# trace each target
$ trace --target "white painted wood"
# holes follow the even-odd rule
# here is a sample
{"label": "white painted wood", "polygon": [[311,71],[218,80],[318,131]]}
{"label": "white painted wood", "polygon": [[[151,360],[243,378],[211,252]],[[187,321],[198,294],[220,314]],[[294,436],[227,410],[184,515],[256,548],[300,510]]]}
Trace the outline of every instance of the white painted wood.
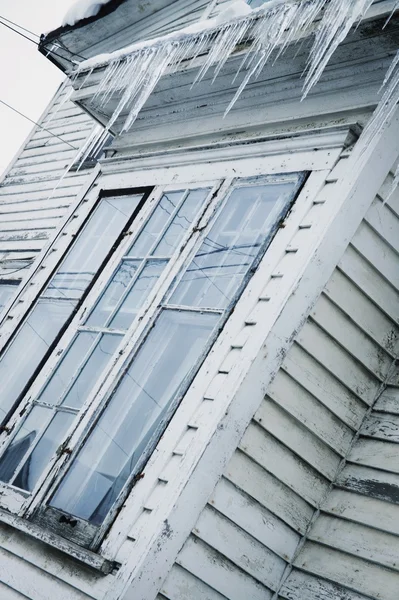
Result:
{"label": "white painted wood", "polygon": [[187,600],[188,598],[191,600],[202,600],[205,598],[208,600],[225,600],[227,597],[219,593],[207,585],[199,578],[194,577],[190,572],[175,564],[172,568],[166,580],[162,586],[162,596],[170,600]]}
{"label": "white painted wood", "polygon": [[337,480],[337,485],[346,489],[375,498],[399,504],[399,475],[377,468],[369,468],[364,466],[348,464],[340,474]]}
{"label": "white painted wood", "polygon": [[254,416],[254,420],[263,428],[314,468],[325,477],[332,481],[340,463],[340,457],[306,428],[301,426],[297,421],[288,415],[271,400],[266,398]]}
{"label": "white painted wood", "polygon": [[[287,372],[291,378],[296,380],[301,387],[309,392],[317,401],[325,406],[344,423],[349,427],[356,430],[363,419],[366,412],[366,405],[360,399],[338,380],[313,357],[302,349],[298,344],[294,343],[282,366],[282,371],[276,376],[276,383],[272,382],[271,389],[275,395],[280,378],[284,377],[283,373]],[[304,393],[297,389],[295,393],[301,394],[302,401],[309,403],[309,399],[303,400]],[[317,413],[313,415],[313,419],[317,419],[321,410],[319,406]],[[319,427],[316,423],[312,427],[316,432]],[[291,396],[284,396],[286,403]],[[336,443],[340,440],[340,436],[333,442]],[[323,429],[323,435],[327,435]],[[325,441],[329,442],[328,436]]]}
{"label": "white painted wood", "polygon": [[376,268],[378,269],[384,278],[394,286],[396,290],[399,290],[399,276],[397,268],[397,253],[376,233],[367,224],[363,223],[360,227],[352,241],[352,245]]}
{"label": "white painted wood", "polygon": [[268,600],[272,598],[272,593],[268,589],[236,567],[228,560],[222,557],[208,546],[199,540],[191,536],[187,541],[179,556],[177,563],[194,574],[199,576],[204,582],[231,600],[241,600],[249,596],[253,600]]}
{"label": "white painted wood", "polygon": [[385,532],[381,532],[368,527],[341,519],[334,516],[320,515],[315,522],[309,534],[309,539],[343,551],[349,554],[361,557],[374,563],[391,568],[398,572],[398,580],[399,578],[399,537],[391,535]]}
{"label": "white painted wood", "polygon": [[390,533],[395,534],[399,536],[399,506],[380,500],[347,491],[335,489],[329,494],[327,499],[322,508],[323,512],[327,512],[345,519],[369,526]]}
{"label": "white painted wood", "polygon": [[[302,423],[324,443],[328,445],[341,455],[345,454],[352,439],[352,430],[347,426],[320,403],[319,396],[315,397],[308,392],[291,377],[281,369],[272,383],[268,391],[268,395],[276,402]],[[293,353],[291,351],[286,359],[285,366]],[[331,458],[335,464],[335,461],[332,454]]]}
{"label": "white painted wood", "polygon": [[221,555],[221,561],[225,557],[238,567],[271,590],[276,590],[285,569],[286,562],[229,520],[219,514],[208,506],[202,512],[193,532],[196,537],[202,540]]}
{"label": "white painted wood", "polygon": [[309,321],[301,331],[298,336],[297,341],[300,346],[309,353],[337,378],[342,383],[348,387],[350,391],[357,395],[360,399],[369,404],[373,402],[379,383],[372,374],[358,363],[351,360],[350,355],[340,346],[326,333],[313,322]]}
{"label": "white painted wood", "polygon": [[371,227],[397,252],[399,252],[399,219],[386,203],[384,206],[384,204],[377,198],[366,215],[366,220]]}
{"label": "white painted wood", "polygon": [[294,569],[289,575],[280,592],[280,597],[289,600],[317,600],[368,600],[369,598],[340,585],[327,581],[321,577],[314,577],[296,569]]}
{"label": "white painted wood", "polygon": [[279,478],[275,477],[253,461],[243,453],[236,451],[226,469],[225,477],[286,523],[295,530],[303,534],[313,514],[313,510],[311,506],[289,488],[281,482]]}
{"label": "white painted wood", "polygon": [[295,563],[297,567],[309,572],[350,588],[363,594],[379,600],[397,600],[397,593],[399,581],[399,575],[395,572],[353,556],[349,560],[348,555],[339,551],[327,548],[315,543],[310,542],[306,544]]}
{"label": "white painted wood", "polygon": [[399,293],[383,276],[380,272],[367,261],[353,246],[349,246],[342,258],[339,267],[372,301],[394,321],[398,323],[397,308],[399,301]]}
{"label": "white painted wood", "polygon": [[371,437],[375,439],[399,443],[399,415],[395,415],[373,411],[365,420],[360,431],[361,435],[367,437]]}
{"label": "white painted wood", "polygon": [[360,439],[353,448],[348,457],[348,461],[355,463],[378,468],[395,473],[399,473],[398,450],[398,446],[394,443],[386,442],[370,439]]}
{"label": "white painted wood", "polygon": [[270,473],[277,477],[286,485],[315,507],[318,505],[328,488],[328,483],[326,479],[321,476],[301,459],[269,435],[262,431],[260,427],[253,424],[251,424],[245,433],[240,444],[240,449],[253,459]]}
{"label": "white painted wood", "polygon": [[388,386],[378,399],[375,405],[375,410],[395,414],[399,414],[399,387],[392,387]]}
{"label": "white painted wood", "polygon": [[52,548],[17,530],[12,531],[10,527],[2,524],[0,528],[0,545],[8,553],[13,556],[15,561],[19,566],[20,573],[24,567],[24,563],[28,563],[35,574],[35,579],[40,580],[42,570],[47,572],[49,577],[64,584],[73,589],[78,589],[89,597],[100,599],[103,595],[108,586],[108,581],[103,575],[91,569],[82,567],[64,553],[58,552]]}
{"label": "white painted wood", "polygon": [[214,508],[255,538],[265,546],[287,561],[292,559],[299,540],[299,535],[258,502],[254,500],[240,489],[232,484],[229,480],[222,478],[216,487],[209,501]]}
{"label": "white painted wood", "polygon": [[19,558],[1,548],[0,549],[0,576],[2,583],[30,599],[41,600],[47,600],[49,591],[61,600],[86,600],[94,597],[83,593],[74,587],[68,586],[61,580],[57,579],[42,569],[39,571],[27,561],[21,562]]}
{"label": "white painted wood", "polygon": [[323,293],[311,314],[314,321],[348,352],[359,363],[365,367],[381,381],[385,380],[391,367],[394,356],[386,351],[375,343],[366,335],[335,305],[329,301]]}
{"label": "white painted wood", "polygon": [[399,328],[394,320],[390,319],[383,313],[379,307],[369,300],[369,298],[340,271],[336,270],[327,285],[324,292],[330,300],[348,315],[360,328],[377,342],[391,353],[395,354],[396,350],[396,341],[399,336]]}

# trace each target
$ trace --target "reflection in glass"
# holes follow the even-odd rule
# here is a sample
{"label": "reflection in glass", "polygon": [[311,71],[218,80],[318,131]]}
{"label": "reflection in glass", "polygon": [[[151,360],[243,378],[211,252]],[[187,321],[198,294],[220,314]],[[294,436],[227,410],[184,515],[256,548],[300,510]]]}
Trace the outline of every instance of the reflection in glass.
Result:
{"label": "reflection in glass", "polygon": [[84,332],[77,335],[70,346],[65,352],[61,361],[54,372],[45,388],[38,399],[41,403],[53,405],[58,403],[70,383],[73,376],[81,364],[83,359],[88,353],[90,349],[98,338],[98,333]]}
{"label": "reflection in glass", "polygon": [[124,295],[136,273],[142,261],[123,261],[112,278],[88,319],[85,325],[96,327],[104,327],[112,313],[115,309],[123,295]]}
{"label": "reflection in glass", "polygon": [[[83,404],[91,390],[98,380],[100,375],[104,373],[122,338],[118,335],[106,334],[102,335],[93,352],[88,359],[62,402],[63,405],[74,408],[80,408]],[[79,335],[85,335],[84,333]]]}
{"label": "reflection in glass", "polygon": [[283,184],[268,184],[260,186],[237,187],[231,194],[228,200],[185,273],[170,300],[170,304],[199,307],[224,309],[230,304],[268,236],[279,214],[286,204],[292,193],[292,182]]}
{"label": "reflection in glass", "polygon": [[56,274],[48,285],[45,295],[70,298],[80,298],[88,286],[137,206],[142,196],[136,195],[102,199],[99,205],[91,218],[80,234],[78,239],[69,253],[58,269]]}
{"label": "reflection in glass", "polygon": [[138,311],[142,306],[161,275],[168,261],[154,260],[149,260],[144,267],[110,324],[110,327],[117,329],[125,330],[129,328],[136,316]]}
{"label": "reflection in glass", "polygon": [[70,301],[51,299],[40,299],[35,306],[28,318],[22,326],[17,336],[10,346],[0,363],[0,419],[4,418],[38,366],[53,341],[55,336],[71,313],[74,307],[74,303]]}
{"label": "reflection in glass", "polygon": [[90,218],[55,275],[20,329],[12,343],[0,361],[0,421],[4,418],[15,403],[44,357],[48,349],[72,313],[87,286],[107,255],[141,200],[141,195],[102,199]]}
{"label": "reflection in glass", "polygon": [[150,438],[159,425],[186,378],[197,363],[215,326],[220,315],[164,311],[157,322],[116,391],[103,415],[64,480],[52,501],[52,505],[96,524],[101,523],[137,462]]}
{"label": "reflection in glass", "polygon": [[56,450],[59,445],[60,441],[64,438],[76,415],[69,413],[57,412],[32,452],[24,462],[13,482],[14,486],[27,491],[32,491]]}
{"label": "reflection in glass", "polygon": [[152,254],[159,257],[163,256],[170,257],[176,249],[190,226],[194,218],[199,211],[211,189],[198,189],[189,192],[183,204],[162,237]]}
{"label": "reflection in glass", "polygon": [[148,255],[158,237],[162,232],[171,216],[177,207],[185,192],[183,191],[177,191],[175,192],[169,192],[165,193],[141,232],[128,253],[128,256],[135,257],[144,257]]}
{"label": "reflection in glass", "polygon": [[34,407],[14,437],[11,443],[3,455],[0,460],[0,481],[9,482],[12,478],[16,469],[27,452],[32,445],[38,434],[42,429],[46,422],[51,416],[52,410],[40,407]]}

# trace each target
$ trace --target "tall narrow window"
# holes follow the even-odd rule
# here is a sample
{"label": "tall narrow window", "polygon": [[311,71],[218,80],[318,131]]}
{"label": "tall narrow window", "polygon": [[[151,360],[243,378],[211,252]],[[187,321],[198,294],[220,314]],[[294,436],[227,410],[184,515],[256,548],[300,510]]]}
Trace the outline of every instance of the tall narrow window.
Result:
{"label": "tall narrow window", "polygon": [[12,408],[59,333],[71,315],[122,231],[135,212],[143,196],[142,194],[101,199],[98,205],[69,252],[44,290],[39,297],[34,307],[0,361],[0,421],[4,418]]}

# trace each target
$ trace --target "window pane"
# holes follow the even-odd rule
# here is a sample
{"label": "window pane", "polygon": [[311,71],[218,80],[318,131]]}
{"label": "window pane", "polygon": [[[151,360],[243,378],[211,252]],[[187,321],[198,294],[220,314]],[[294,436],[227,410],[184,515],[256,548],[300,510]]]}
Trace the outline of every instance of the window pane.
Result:
{"label": "window pane", "polygon": [[80,408],[83,404],[91,390],[99,378],[104,372],[110,360],[121,341],[122,337],[117,335],[104,334],[100,339],[92,354],[85,364],[76,380],[67,394],[62,403],[63,405],[75,408]]}
{"label": "window pane", "polygon": [[168,311],[163,312],[120,384],[96,427],[67,474],[51,503],[55,507],[97,524],[102,522],[144,450],[146,445],[165,415],[172,401],[181,388],[182,384],[196,365],[218,320],[220,315]]}
{"label": "window pane", "polygon": [[231,194],[213,226],[171,297],[170,302],[178,305],[224,309],[229,305],[258,254],[280,214],[291,198],[293,190],[293,183],[267,184],[259,186],[238,187]]}
{"label": "window pane", "polygon": [[85,323],[90,326],[103,327],[106,323],[133,279],[142,261],[124,261],[120,266],[111,280],[102,296],[96,305],[93,311]]}
{"label": "window pane", "polygon": [[[72,313],[87,286],[116,241],[130,217],[134,213],[143,195],[133,195],[131,196],[102,199],[79,236],[39,301],[35,306],[0,362],[0,419],[2,420],[16,401],[65,323]],[[74,300],[67,300],[70,296]]]}
{"label": "window pane", "polygon": [[80,299],[83,293],[89,285],[100,266],[141,200],[141,195],[111,198],[102,199],[90,220],[50,283],[45,293],[46,296],[50,295],[58,297],[64,297]]}
{"label": "window pane", "polygon": [[40,407],[34,407],[17,433],[0,460],[0,481],[9,482],[12,478],[15,471],[24,456],[31,446],[48,419],[51,418],[52,410]]}
{"label": "window pane", "polygon": [[149,219],[143,230],[129,251],[128,256],[137,257],[143,257],[147,256],[158,237],[163,230],[171,216],[181,200],[185,192],[183,191],[165,193]]}
{"label": "window pane", "polygon": [[168,262],[167,260],[163,261],[159,260],[149,260],[138,277],[121,306],[110,324],[112,328],[124,330],[128,329],[135,318],[138,311],[145,301],[151,290],[155,285],[161,274]]}
{"label": "window pane", "polygon": [[50,460],[54,454],[71,425],[75,415],[70,413],[58,412],[54,417],[37,444],[20,469],[18,474],[13,482],[14,486],[27,491],[32,491]]}
{"label": "window pane", "polygon": [[56,335],[74,308],[74,303],[70,301],[51,299],[40,299],[23,325],[15,339],[8,349],[0,363],[0,415],[1,419],[6,415],[38,366]]}
{"label": "window pane", "polygon": [[70,382],[73,375],[77,370],[97,338],[100,334],[85,332],[79,334],[74,340],[69,348],[65,352],[62,360],[58,365],[49,382],[38,399],[40,402],[47,403],[52,405],[57,404]]}
{"label": "window pane", "polygon": [[153,253],[154,256],[163,256],[170,257],[173,253],[189,228],[194,218],[199,211],[211,189],[199,189],[190,191],[182,206],[164,234],[160,242]]}

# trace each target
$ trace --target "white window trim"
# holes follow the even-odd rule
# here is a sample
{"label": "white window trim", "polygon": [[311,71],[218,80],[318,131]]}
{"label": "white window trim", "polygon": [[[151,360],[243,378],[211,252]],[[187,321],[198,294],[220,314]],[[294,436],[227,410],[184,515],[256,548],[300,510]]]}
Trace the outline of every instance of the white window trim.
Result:
{"label": "white window trim", "polygon": [[[315,142],[308,144],[313,147],[312,151],[301,148],[292,153],[287,152],[287,145],[285,140],[280,152],[266,157],[257,145],[252,147],[244,146],[248,155],[245,159],[232,160],[232,156],[226,155],[223,161],[209,164],[209,154],[201,151],[202,159],[194,166],[182,166],[179,161],[172,167],[153,170],[150,159],[147,170],[133,169],[130,163],[130,172],[122,175],[105,175],[101,182],[101,189],[115,192],[119,189],[151,187],[163,183],[175,189],[180,185],[191,184],[198,187],[209,179],[209,175],[218,174],[218,179],[252,177],[262,174],[287,173],[302,171],[313,171],[299,198],[306,197],[306,207],[314,200],[327,175],[339,157],[348,128],[343,131],[341,127],[339,132],[333,131],[333,140],[329,139],[329,147],[325,150],[314,150]],[[68,219],[65,229],[57,239],[63,234],[70,240],[86,218],[97,199],[98,191],[92,188],[80,203],[80,211]],[[271,255],[277,256],[287,242],[285,240],[293,227],[297,227],[297,220],[302,214],[304,207],[301,202],[295,204],[287,223],[291,225],[276,235],[267,254],[269,264]],[[119,531],[126,526],[126,508],[112,527],[110,535],[99,551],[106,559],[113,560],[120,543]],[[237,326],[236,319],[230,319],[196,378],[201,380],[206,365],[215,356],[226,350]],[[252,279],[237,305],[242,306],[249,301],[254,292],[254,280],[260,278],[261,267],[257,276]],[[177,413],[184,419],[185,413],[183,406],[191,402],[192,388],[196,387],[193,383]],[[93,288],[91,295],[103,285],[109,274],[104,272]],[[46,255],[57,254],[57,259],[50,262],[52,270],[59,261],[60,250],[50,248]],[[148,472],[159,453],[158,447],[147,466]],[[48,266],[41,264],[37,270],[46,268],[47,276],[42,281],[47,279],[49,273]],[[167,428],[167,434],[176,420],[176,414]],[[170,441],[170,435],[165,435],[159,445],[163,445],[166,438]],[[138,339],[135,335],[131,341],[131,345]],[[33,387],[29,394],[29,398],[34,395]],[[248,362],[244,361],[242,368],[246,368]],[[67,247],[70,243],[63,243],[63,249]],[[200,164],[208,162],[204,169]],[[48,365],[47,376],[52,369]],[[27,295],[36,298],[36,293]],[[36,281],[35,289],[41,285]],[[241,311],[235,310],[235,317]],[[117,260],[117,252],[112,261]],[[134,224],[139,228],[139,221]],[[14,526],[18,520],[14,518]],[[87,208],[82,210],[85,203]],[[36,382],[37,387],[42,383]],[[141,220],[145,218],[143,213]],[[131,505],[130,499],[127,504]]]}

